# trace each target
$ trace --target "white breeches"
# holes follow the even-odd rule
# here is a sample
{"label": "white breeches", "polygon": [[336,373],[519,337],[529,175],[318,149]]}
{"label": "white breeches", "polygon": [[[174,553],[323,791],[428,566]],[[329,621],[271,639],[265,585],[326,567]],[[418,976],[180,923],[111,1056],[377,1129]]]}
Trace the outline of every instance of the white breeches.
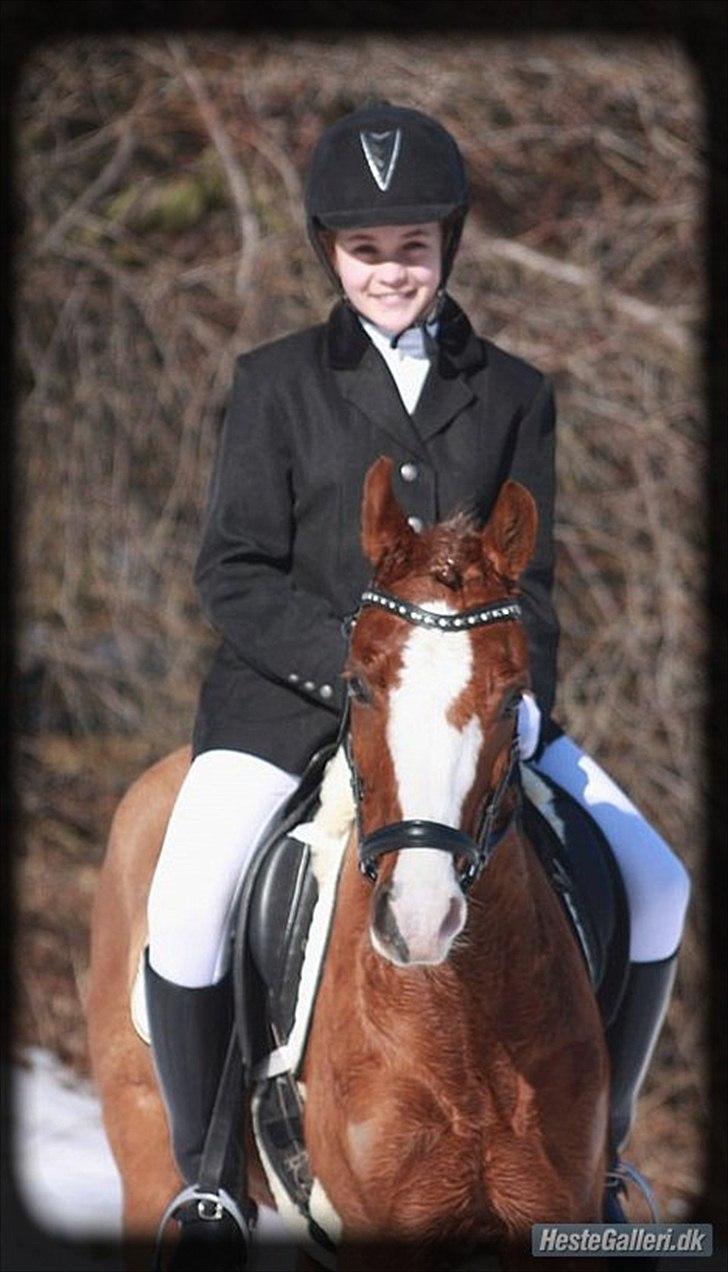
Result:
{"label": "white breeches", "polygon": [[[298,778],[255,756],[230,750],[202,752],[193,762],[181,788],[172,813],[151,887],[148,905],[149,953],[151,965],[159,975],[182,986],[198,987],[215,983],[227,972],[230,951],[228,937],[232,905],[247,864],[274,817],[296,787]],[[574,796],[598,823],[614,851],[625,882],[631,919],[630,958],[637,963],[661,960],[673,954],[679,944],[690,888],[688,876],[681,863],[607,774],[570,739],[564,735],[549,745],[534,766]]]}
{"label": "white breeches", "polygon": [[251,754],[222,749],[204,752],[194,759],[180,790],[172,812],[151,887],[148,904],[149,956],[153,969],[162,977],[189,988],[214,984],[227,972],[230,955],[228,937],[231,909],[239,881],[252,854],[276,814],[299,783],[300,779]]}
{"label": "white breeches", "polygon": [[632,962],[648,962],[662,960],[674,954],[680,942],[690,891],[689,876],[680,861],[612,779],[565,734],[549,744],[538,761],[531,761],[534,768],[553,780],[576,799],[600,827],[612,849],[625,883],[630,917],[630,958]]}

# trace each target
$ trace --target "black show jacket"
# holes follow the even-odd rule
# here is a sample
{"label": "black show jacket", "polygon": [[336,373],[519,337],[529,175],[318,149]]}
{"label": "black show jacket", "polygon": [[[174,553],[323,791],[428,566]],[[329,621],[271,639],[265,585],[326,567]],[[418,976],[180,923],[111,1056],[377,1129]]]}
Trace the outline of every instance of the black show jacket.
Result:
{"label": "black show jacket", "polygon": [[464,312],[447,296],[440,321],[437,349],[413,415],[408,415],[386,363],[345,301],[337,304],[328,321],[250,351],[237,359],[232,397],[219,445],[195,579],[203,609],[222,641],[202,689],[193,740],[194,754],[219,747],[249,751],[293,773],[301,773],[314,750],[334,736],[344,700],[342,672],[347,647],[340,621],[355,608],[371,572],[359,543],[362,488],[367,469],[382,453],[393,457],[395,492],[406,513],[429,526],[465,504],[485,523],[503,481],[511,476],[532,490],[540,512],[537,550],[521,581],[534,691],[544,714],[549,715],[553,704],[558,626],[552,602],[555,413],[551,382],[533,366],[475,335]]}

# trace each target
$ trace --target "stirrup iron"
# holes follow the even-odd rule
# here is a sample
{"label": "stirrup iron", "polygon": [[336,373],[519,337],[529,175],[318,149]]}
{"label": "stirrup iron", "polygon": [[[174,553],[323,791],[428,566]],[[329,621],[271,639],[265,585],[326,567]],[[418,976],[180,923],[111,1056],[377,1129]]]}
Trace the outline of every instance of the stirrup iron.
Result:
{"label": "stirrup iron", "polygon": [[171,1200],[160,1221],[156,1236],[154,1272],[162,1272],[163,1236],[168,1223],[184,1209],[196,1202],[197,1217],[201,1220],[213,1222],[220,1221],[225,1213],[232,1218],[237,1228],[246,1253],[246,1262],[249,1254],[251,1241],[251,1229],[255,1223],[253,1217],[246,1219],[240,1207],[225,1189],[221,1188],[216,1192],[206,1191],[192,1185],[184,1188]]}

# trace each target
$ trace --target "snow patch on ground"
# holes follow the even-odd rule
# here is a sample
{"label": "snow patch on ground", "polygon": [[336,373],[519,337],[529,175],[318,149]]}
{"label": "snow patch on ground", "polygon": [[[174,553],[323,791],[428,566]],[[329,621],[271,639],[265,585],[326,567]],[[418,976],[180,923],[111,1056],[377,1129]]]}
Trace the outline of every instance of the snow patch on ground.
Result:
{"label": "snow patch on ground", "polygon": [[[22,1063],[14,1067],[12,1089],[14,1178],[26,1210],[38,1228],[63,1238],[84,1241],[96,1238],[117,1239],[121,1229],[121,1184],[104,1134],[99,1103],[91,1083],[80,1080],[47,1051],[31,1047],[22,1053]],[[285,1228],[275,1212],[262,1209],[256,1233],[255,1272],[289,1272],[294,1263],[294,1253]]]}
{"label": "snow patch on ground", "polygon": [[116,1236],[120,1235],[121,1189],[119,1178],[103,1130],[99,1105],[90,1083],[81,1082],[54,1057],[38,1048],[31,1048],[23,1054],[28,1067],[16,1067],[14,1074],[13,1091],[15,1179],[28,1213],[38,1225],[66,1237],[83,1239],[93,1235]]}

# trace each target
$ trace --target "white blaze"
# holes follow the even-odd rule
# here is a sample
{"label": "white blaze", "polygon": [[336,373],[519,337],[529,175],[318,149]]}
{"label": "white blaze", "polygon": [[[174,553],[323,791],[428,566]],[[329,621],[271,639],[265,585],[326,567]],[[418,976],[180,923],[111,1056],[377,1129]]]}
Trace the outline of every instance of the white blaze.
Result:
{"label": "white blaze", "polygon": [[[447,720],[448,711],[468,685],[474,668],[470,633],[414,627],[404,647],[400,684],[390,695],[387,739],[394,767],[402,818],[428,820],[458,827],[464,800],[473,785],[483,732],[476,716],[459,729]],[[465,919],[465,907],[450,854],[436,849],[401,850],[392,878],[391,906],[414,960],[426,962],[443,959]],[[458,612],[442,602],[428,602],[423,607],[434,613],[446,615]]]}

